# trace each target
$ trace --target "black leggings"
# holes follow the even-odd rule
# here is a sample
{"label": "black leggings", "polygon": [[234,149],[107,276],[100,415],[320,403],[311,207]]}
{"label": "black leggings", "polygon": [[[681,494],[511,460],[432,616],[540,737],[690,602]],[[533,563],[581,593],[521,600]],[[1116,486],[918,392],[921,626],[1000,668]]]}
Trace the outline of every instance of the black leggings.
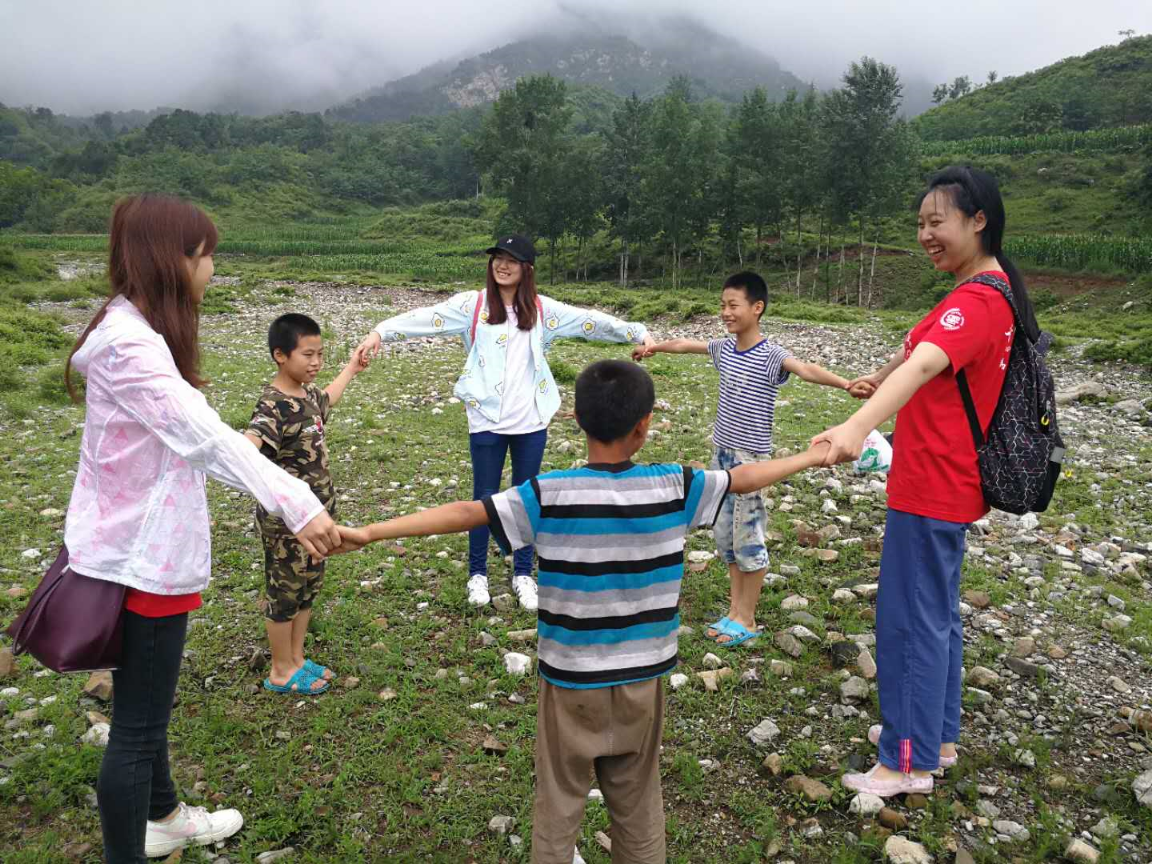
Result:
{"label": "black leggings", "polygon": [[187,627],[187,613],[157,618],[146,617],[124,610],[122,667],[114,671],[113,711],[109,741],[101,766],[97,790],[106,862],[110,864],[141,864],[147,860],[144,854],[146,819],[159,820],[174,812],[179,802],[169,771],[167,731],[176,690]]}

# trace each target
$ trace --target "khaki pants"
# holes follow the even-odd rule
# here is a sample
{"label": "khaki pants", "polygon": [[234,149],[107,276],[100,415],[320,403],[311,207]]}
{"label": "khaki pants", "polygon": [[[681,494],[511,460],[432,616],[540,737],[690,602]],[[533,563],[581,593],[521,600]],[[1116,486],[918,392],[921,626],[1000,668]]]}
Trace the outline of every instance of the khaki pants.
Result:
{"label": "khaki pants", "polygon": [[537,715],[536,768],[536,791],[531,860],[537,864],[571,864],[593,775],[597,776],[611,819],[612,861],[616,864],[662,864],[666,861],[665,826],[659,769],[659,753],[662,736],[664,701],[662,680],[657,678],[640,682],[601,688],[577,689],[558,687],[540,678]]}

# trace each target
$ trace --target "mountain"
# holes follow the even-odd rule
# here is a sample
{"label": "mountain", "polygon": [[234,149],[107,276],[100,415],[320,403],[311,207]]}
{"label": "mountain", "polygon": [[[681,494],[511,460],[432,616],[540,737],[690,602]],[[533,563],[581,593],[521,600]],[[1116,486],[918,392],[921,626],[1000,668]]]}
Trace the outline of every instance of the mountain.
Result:
{"label": "mountain", "polygon": [[973,92],[935,107],[915,119],[914,125],[925,140],[954,140],[986,135],[1020,135],[1070,130],[1083,130],[1152,122],[1152,35],[1126,39],[1117,45],[1105,46],[1081,56],[1070,57],[1038,70],[981,87]]}
{"label": "mountain", "polygon": [[802,90],[807,86],[767,55],[718,34],[688,19],[672,19],[648,30],[641,43],[628,36],[581,25],[567,36],[541,35],[523,39],[454,64],[440,63],[372,90],[358,98],[328,110],[327,115],[334,119],[362,122],[406,120],[415,115],[433,115],[490,103],[522,76],[547,73],[576,85],[595,86],[624,97],[634,92],[643,98],[661,92],[676,74],[689,76],[699,96],[737,102],[744,91],[762,85],[772,98],[780,98],[790,89]]}

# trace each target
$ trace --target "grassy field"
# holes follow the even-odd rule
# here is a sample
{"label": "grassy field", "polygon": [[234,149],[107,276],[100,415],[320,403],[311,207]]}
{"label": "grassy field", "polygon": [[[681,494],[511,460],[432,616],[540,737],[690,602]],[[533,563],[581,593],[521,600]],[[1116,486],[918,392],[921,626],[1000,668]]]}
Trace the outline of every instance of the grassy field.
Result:
{"label": "grassy field", "polygon": [[[486,829],[496,814],[515,816],[514,834],[530,837],[536,681],[506,675],[501,653],[535,648],[508,637],[535,624],[522,610],[474,612],[465,604],[465,538],[438,537],[380,546],[332,562],[309,642],[310,655],[358,681],[317,699],[277,698],[258,689],[263,673],[248,662],[265,641],[256,602],[262,586],[261,554],[250,499],[212,483],[214,580],[192,621],[171,734],[174,772],[181,792],[191,803],[241,808],[247,827],[223,851],[234,862],[291,845],[303,861],[415,860],[492,862],[527,860],[527,852]],[[838,468],[844,489],[828,494],[823,475],[799,476],[771,491],[772,572],[787,575],[766,588],[758,613],[769,634],[743,650],[719,651],[698,634],[726,605],[726,574],[717,561],[685,578],[682,621],[697,632],[681,638],[681,669],[692,681],[670,695],[662,761],[671,858],[680,862],[761,860],[774,849],[799,862],[876,861],[884,832],[847,814],[848,795],[835,781],[844,766],[873,758],[862,737],[878,709],[874,692],[854,718],[830,719],[844,674],[819,645],[794,660],[773,647],[770,634],[796,621],[780,604],[793,593],[807,597],[817,636],[871,633],[873,609],[868,603],[832,604],[832,588],[874,579],[883,500],[853,491],[863,481]],[[0,336],[8,353],[0,431],[11,444],[0,457],[0,588],[35,586],[42,563],[22,556],[27,549],[55,550],[71,487],[84,412],[63,398],[59,359],[71,339],[57,328],[85,321],[102,286],[99,277],[60,283],[39,256],[16,255],[0,297]],[[457,344],[405,345],[356,380],[333,416],[328,439],[342,520],[358,524],[467,496],[471,481],[463,410],[450,396],[462,360]],[[99,827],[91,796],[101,753],[80,742],[88,710],[109,710],[81,696],[82,676],[41,675],[26,657],[13,684],[21,694],[0,703],[0,718],[39,701],[36,722],[0,738],[0,859],[21,864],[98,859]],[[232,284],[211,287],[202,330],[210,401],[230,424],[242,426],[270,369],[262,339],[269,317],[291,308],[309,312],[322,322],[331,353],[325,381],[369,326],[411,300],[396,278],[319,268],[332,282],[316,285],[285,277],[313,272],[313,261],[300,255],[275,264],[222,255],[218,269]],[[1100,806],[1094,797],[1101,784],[1125,785],[1134,771],[1132,753],[1074,774],[1078,745],[1037,735],[1020,739],[1039,757],[1040,770],[1021,769],[1008,746],[990,747],[965,721],[970,753],[921,811],[898,807],[911,822],[906,834],[943,856],[962,831],[956,808],[974,806],[976,783],[1008,785],[1033,838],[1014,850],[1020,861],[1051,860],[1082,825],[1069,815]],[[912,310],[879,313],[788,298],[779,290],[764,329],[787,344],[822,352],[844,374],[873,369],[916,316]],[[1139,515],[1129,485],[1152,483],[1152,443],[1073,430],[1073,445],[1124,455],[1131,473],[1103,480],[1089,469],[1070,474],[1044,524],[1053,530],[1068,519],[1109,537]],[[717,378],[700,358],[664,356],[647,364],[667,408],[659,412],[643,460],[707,460]],[[1114,343],[1148,331],[1152,310],[1143,287],[1126,284],[1057,301],[1046,318],[1065,342],[1060,367],[1080,376],[1086,367],[1066,354],[1089,334]],[[559,286],[557,296],[654,322],[658,333],[714,327],[715,290],[669,293],[596,284]],[[793,383],[777,411],[776,444],[794,450],[855,406],[841,393]],[[825,565],[796,547],[797,518],[822,526],[821,502],[831,496],[862,543],[838,546],[839,560]],[[1147,664],[1152,608],[1137,586],[1085,575],[1083,581],[1127,599],[1134,624],[1119,640]],[[1024,576],[969,559],[964,588],[987,591],[996,605],[1029,601]],[[568,408],[576,371],[595,358],[626,356],[624,347],[566,342],[551,360]],[[544,469],[568,466],[584,452],[575,422],[558,418],[550,429]],[[745,733],[767,716],[780,725],[781,778],[765,772]],[[1128,800],[1109,807],[1145,851],[1152,849],[1152,819]],[[592,863],[608,861],[592,838],[610,827],[604,806],[590,801],[579,848]],[[832,799],[814,804],[784,789],[783,776],[801,772],[830,784]],[[1090,612],[1071,599],[1054,603],[1067,639],[1089,627]],[[735,672],[710,694],[695,677],[709,650]],[[969,661],[991,666],[1008,648],[978,633],[968,647]],[[493,559],[493,594],[507,589],[508,567]],[[0,593],[0,622],[9,620],[24,602]],[[1074,778],[1064,791],[1048,789],[1045,777],[1058,770]],[[486,754],[480,743],[490,734],[509,747],[504,756]],[[689,550],[712,550],[711,536],[705,530],[691,535]],[[460,290],[446,270],[436,270],[437,291]],[[786,680],[769,673],[772,659],[794,664]],[[980,861],[1004,861],[994,845],[975,850]],[[1118,861],[1117,845],[1101,844],[1105,861]],[[188,851],[184,861],[208,861],[203,851]],[[1135,304],[1126,320],[1117,313],[1130,298]],[[1115,504],[1101,509],[1100,486]],[[752,669],[756,683],[735,684]]]}

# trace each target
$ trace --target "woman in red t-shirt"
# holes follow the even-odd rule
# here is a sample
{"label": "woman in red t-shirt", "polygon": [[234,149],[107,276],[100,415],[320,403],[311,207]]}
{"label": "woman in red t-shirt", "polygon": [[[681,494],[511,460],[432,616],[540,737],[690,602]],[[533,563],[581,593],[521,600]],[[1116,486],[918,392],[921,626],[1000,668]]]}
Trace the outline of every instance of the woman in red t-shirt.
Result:
{"label": "woman in red t-shirt", "polygon": [[1010,306],[996,289],[970,280],[982,273],[1010,282],[1026,337],[1034,341],[1040,335],[1022,278],[1002,251],[1005,211],[996,181],[989,173],[966,167],[951,167],[933,176],[920,203],[918,239],[937,269],[954,274],[957,286],[906,337],[903,346],[883,369],[853,382],[850,392],[869,401],[848,420],[812,439],[831,443],[826,465],[859,457],[866,434],[897,414],[894,455],[888,483],[888,508],[877,609],[877,666],[882,724],[871,729],[868,737],[879,746],[879,762],[869,772],[842,777],[844,787],[885,796],[933,789],[932,770],[955,764],[959,728],[963,631],[959,611],[959,581],[968,525],[989,511],[982,494],[975,449],[955,374],[964,369],[982,427],[986,430],[1000,394],[1017,325]]}

